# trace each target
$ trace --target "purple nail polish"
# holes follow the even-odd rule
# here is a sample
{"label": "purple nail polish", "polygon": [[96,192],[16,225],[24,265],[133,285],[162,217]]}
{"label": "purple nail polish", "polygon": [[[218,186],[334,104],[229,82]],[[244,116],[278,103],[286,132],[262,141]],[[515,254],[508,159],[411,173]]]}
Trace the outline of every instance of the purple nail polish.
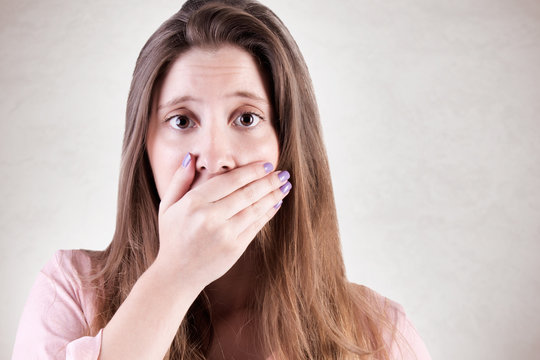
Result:
{"label": "purple nail polish", "polygon": [[270,163],[268,162],[263,165],[264,167],[265,172],[268,173],[272,171],[273,169],[273,165]]}
{"label": "purple nail polish", "polygon": [[281,205],[283,202],[283,200],[280,200],[274,207],[274,209],[279,209]]}
{"label": "purple nail polish", "polygon": [[184,158],[182,163],[182,167],[185,168],[189,165],[191,161],[191,156],[189,152]]}
{"label": "purple nail polish", "polygon": [[287,171],[283,171],[278,174],[279,181],[284,182],[290,178],[290,173]]}
{"label": "purple nail polish", "polygon": [[291,190],[292,186],[293,185],[289,182],[287,182],[287,183],[281,186],[280,189],[282,192],[282,193],[286,194]]}

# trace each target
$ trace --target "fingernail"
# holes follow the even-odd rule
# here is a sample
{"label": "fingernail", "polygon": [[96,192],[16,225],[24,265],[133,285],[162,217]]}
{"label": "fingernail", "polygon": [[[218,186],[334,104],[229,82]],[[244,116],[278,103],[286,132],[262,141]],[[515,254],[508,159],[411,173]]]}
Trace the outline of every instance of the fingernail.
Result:
{"label": "fingernail", "polygon": [[282,193],[286,194],[291,190],[292,186],[293,185],[289,182],[287,182],[287,183],[280,187],[280,189],[282,192]]}
{"label": "fingernail", "polygon": [[280,200],[274,207],[274,209],[279,209],[281,205],[283,202],[283,200]]}
{"label": "fingernail", "polygon": [[189,152],[184,158],[182,162],[182,167],[185,168],[189,165],[191,161],[191,156]]}
{"label": "fingernail", "polygon": [[272,171],[273,169],[273,165],[270,163],[268,162],[263,165],[266,173],[268,173]]}
{"label": "fingernail", "polygon": [[290,173],[287,171],[283,171],[278,174],[279,181],[284,182],[290,178]]}

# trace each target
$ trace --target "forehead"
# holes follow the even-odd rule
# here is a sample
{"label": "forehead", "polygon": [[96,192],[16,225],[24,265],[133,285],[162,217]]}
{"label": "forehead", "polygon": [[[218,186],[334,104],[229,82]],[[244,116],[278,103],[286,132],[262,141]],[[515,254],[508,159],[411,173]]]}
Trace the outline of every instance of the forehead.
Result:
{"label": "forehead", "polygon": [[248,92],[256,94],[260,97],[268,99],[268,82],[265,75],[252,55],[246,51],[238,47],[230,45],[225,45],[215,49],[201,48],[192,48],[182,54],[172,63],[158,89],[157,98],[159,104],[166,103],[171,97],[186,96],[205,98],[212,98],[222,96],[226,93],[237,92]]}

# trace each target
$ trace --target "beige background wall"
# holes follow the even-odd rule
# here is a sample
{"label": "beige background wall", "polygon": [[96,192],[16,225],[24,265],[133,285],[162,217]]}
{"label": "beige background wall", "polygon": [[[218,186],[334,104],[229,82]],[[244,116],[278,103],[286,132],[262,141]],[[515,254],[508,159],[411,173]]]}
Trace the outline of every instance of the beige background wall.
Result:
{"label": "beige background wall", "polygon": [[[403,304],[435,359],[535,359],[540,351],[540,155],[540,3],[536,0],[434,0],[342,1],[327,8],[324,1],[265,1],[284,20],[299,43],[311,71],[321,111],[335,189],[347,269],[351,280],[362,283]],[[118,171],[125,106],[131,74],[139,50],[158,25],[181,6],[179,1],[143,1],[1,0],[0,5],[0,191],[1,309],[0,358],[9,358],[20,313],[37,272],[58,248],[105,248],[113,235]]]}

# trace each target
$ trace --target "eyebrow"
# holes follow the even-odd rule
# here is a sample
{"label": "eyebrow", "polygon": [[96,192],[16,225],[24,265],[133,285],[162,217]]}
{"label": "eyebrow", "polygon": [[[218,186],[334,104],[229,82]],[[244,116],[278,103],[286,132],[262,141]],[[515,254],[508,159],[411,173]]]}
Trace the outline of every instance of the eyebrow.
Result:
{"label": "eyebrow", "polygon": [[[185,102],[200,102],[201,100],[188,95],[176,97],[170,100],[165,103],[158,106],[158,112],[164,108],[171,107],[180,103]],[[229,98],[236,97],[245,98],[264,103],[268,104],[267,100],[251,92],[247,91],[237,91],[237,92],[226,94],[225,97]]]}
{"label": "eyebrow", "polygon": [[193,96],[186,95],[188,96],[184,96],[176,97],[163,104],[158,105],[158,111],[164,108],[173,106],[174,105],[184,102],[198,102],[201,100],[191,97]]}
{"label": "eyebrow", "polygon": [[269,102],[265,99],[255,94],[248,91],[236,91],[238,92],[231,93],[226,95],[226,97],[237,97],[246,98],[260,102],[268,103]]}

